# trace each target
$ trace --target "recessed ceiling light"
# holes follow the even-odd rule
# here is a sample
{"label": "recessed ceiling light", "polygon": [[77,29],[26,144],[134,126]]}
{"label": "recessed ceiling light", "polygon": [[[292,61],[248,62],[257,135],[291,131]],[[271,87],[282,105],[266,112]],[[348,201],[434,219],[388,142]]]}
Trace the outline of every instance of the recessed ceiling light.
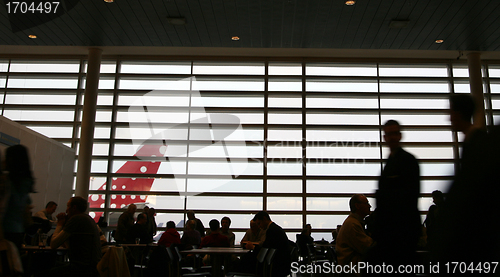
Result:
{"label": "recessed ceiling light", "polygon": [[234,41],[238,41],[241,39],[237,36],[233,36],[231,39]]}
{"label": "recessed ceiling light", "polygon": [[346,0],[345,5],[351,6],[355,4],[356,2],[357,1],[350,0],[348,1],[347,2]]}
{"label": "recessed ceiling light", "polygon": [[113,0],[104,0],[104,2],[108,3],[112,3],[115,1]]}
{"label": "recessed ceiling light", "polygon": [[28,37],[32,39],[36,39],[38,37],[35,35],[29,35]]}
{"label": "recessed ceiling light", "polygon": [[440,39],[439,39],[434,42],[440,44],[444,42],[444,40]]}

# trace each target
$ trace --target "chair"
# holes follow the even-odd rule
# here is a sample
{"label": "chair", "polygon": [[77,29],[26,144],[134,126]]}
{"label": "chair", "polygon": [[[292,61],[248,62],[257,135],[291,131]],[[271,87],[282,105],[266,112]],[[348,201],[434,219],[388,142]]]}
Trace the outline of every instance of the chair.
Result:
{"label": "chair", "polygon": [[291,254],[291,261],[294,262],[298,262],[299,260],[299,254],[297,246],[296,246],[292,247],[292,248],[290,252]]}
{"label": "chair", "polygon": [[307,248],[309,261],[314,262],[314,261],[325,260],[326,258],[326,256],[322,254],[318,254],[318,251],[316,251],[314,244],[307,244],[306,246]]}
{"label": "chair", "polygon": [[149,245],[144,246],[140,245],[130,245],[126,246],[123,246],[127,255],[128,262],[131,275],[134,275],[136,270],[138,269],[140,273],[141,277],[143,275],[143,271],[146,267],[147,261],[147,257],[149,253],[150,249]]}
{"label": "chair", "polygon": [[[320,254],[317,252],[313,244],[308,244],[307,246],[309,253],[308,258],[308,262],[315,265],[319,265],[318,264],[322,266],[326,263],[330,263],[331,262],[330,259],[328,259],[326,255]],[[315,276],[315,273],[313,273],[312,276]]]}
{"label": "chair", "polygon": [[330,261],[335,265],[339,264],[338,263],[337,260],[337,256],[334,248],[330,246],[331,247],[326,248],[326,258]]}
{"label": "chair", "polygon": [[272,276],[272,264],[274,257],[276,249],[270,248],[272,249],[269,249],[265,259],[265,266],[263,272],[264,277],[268,277]]}
{"label": "chair", "polygon": [[[262,270],[263,272],[265,269],[265,265],[264,263],[266,259],[267,254],[269,250],[268,248],[261,248],[256,258],[257,259],[256,266],[256,272],[254,273],[247,273],[231,272],[227,274],[226,273],[226,277],[253,277],[262,276],[258,273]],[[274,251],[273,254],[274,256]]]}
{"label": "chair", "polygon": [[178,247],[176,246],[174,246],[175,253],[177,257],[179,262],[179,266],[181,270],[181,271],[188,272],[195,272],[195,270],[196,270],[194,266],[185,266],[181,265],[184,263],[185,264],[181,254]]}
{"label": "chair", "polygon": [[168,268],[168,272],[169,272],[168,276],[177,276],[178,267],[178,261],[176,257],[173,252],[174,250],[170,247],[166,248],[166,249],[168,257],[168,264],[169,264]]}
{"label": "chair", "polygon": [[194,272],[194,269],[191,267],[181,267],[182,256],[181,256],[179,251],[177,247],[175,246],[171,246],[167,248],[166,248],[168,256],[169,256],[169,275],[167,276],[181,276],[185,277],[206,276],[211,276],[211,272]]}

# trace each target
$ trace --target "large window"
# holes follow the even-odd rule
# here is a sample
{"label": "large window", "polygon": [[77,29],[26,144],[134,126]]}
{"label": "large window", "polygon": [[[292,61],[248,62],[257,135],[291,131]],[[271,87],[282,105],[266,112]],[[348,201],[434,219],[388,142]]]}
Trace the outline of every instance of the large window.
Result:
{"label": "large window", "polygon": [[[449,94],[470,92],[466,65],[441,63],[427,64],[308,62],[243,61],[237,62],[197,61],[137,61],[124,58],[120,61],[106,60],[102,62],[98,97],[90,184],[91,216],[105,216],[112,226],[125,206],[132,203],[154,207],[157,211],[157,222],[163,227],[170,219],[181,225],[187,210],[194,210],[206,226],[212,218],[230,217],[239,241],[248,226],[253,214],[262,209],[269,211],[273,220],[286,229],[292,241],[305,223],[312,224],[315,238],[330,240],[332,229],[343,222],[348,213],[348,199],[355,193],[365,193],[372,203],[378,177],[388,152],[382,142],[381,126],[387,119],[397,119],[403,126],[403,143],[405,148],[419,158],[422,175],[420,209],[424,214],[431,204],[430,192],[437,189],[445,191],[454,173],[458,143],[449,123],[447,111]],[[1,114],[78,150],[84,97],[86,60],[27,61],[15,59],[0,61],[0,84],[4,93]],[[488,124],[500,123],[500,66],[485,64],[485,105]]]}
{"label": "large window", "polygon": [[488,90],[490,97],[486,99],[486,103],[485,107],[487,112],[487,120],[491,125],[495,124],[496,125],[500,125],[500,68],[499,64],[494,66],[489,66],[488,70],[489,82],[489,86],[485,86]]}

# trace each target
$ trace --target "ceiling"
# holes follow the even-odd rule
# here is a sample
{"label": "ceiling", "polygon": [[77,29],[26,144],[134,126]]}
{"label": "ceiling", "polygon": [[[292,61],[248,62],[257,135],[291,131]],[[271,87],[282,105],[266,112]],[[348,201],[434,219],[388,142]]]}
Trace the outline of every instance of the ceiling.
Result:
{"label": "ceiling", "polygon": [[[161,47],[204,49],[214,48],[221,49],[272,49],[276,51],[291,49],[313,49],[321,51],[326,49],[385,50],[406,50],[491,51],[500,51],[500,0],[357,0],[354,6],[346,6],[343,0],[116,0],[112,3],[107,3],[102,0],[52,0],[52,3],[61,2],[56,14],[42,14],[38,11],[22,14],[19,6],[16,14],[7,11],[8,0],[4,0],[4,4],[0,11],[0,50],[14,46]],[[184,17],[185,25],[173,25],[168,22],[169,17]],[[405,28],[390,28],[392,20],[408,21]],[[239,41],[232,41],[232,36],[239,36]],[[37,39],[30,39],[27,35],[36,35]],[[440,44],[434,43],[438,39],[445,40]]]}

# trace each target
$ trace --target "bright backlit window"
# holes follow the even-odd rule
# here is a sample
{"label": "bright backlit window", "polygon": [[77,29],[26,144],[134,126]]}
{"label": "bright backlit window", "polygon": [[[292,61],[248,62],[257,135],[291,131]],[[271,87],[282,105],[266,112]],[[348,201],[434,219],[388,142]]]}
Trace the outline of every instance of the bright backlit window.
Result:
{"label": "bright backlit window", "polygon": [[[314,237],[331,240],[330,233],[349,213],[348,200],[355,193],[365,193],[375,207],[373,196],[384,160],[389,153],[382,139],[381,126],[387,119],[397,119],[403,126],[403,142],[405,149],[419,158],[422,175],[420,209],[425,212],[430,205],[430,193],[437,189],[445,191],[452,179],[457,145],[449,123],[448,98],[451,93],[469,93],[468,70],[464,64],[428,64],[304,62],[299,61],[281,62],[260,60],[249,62],[227,61],[130,61],[123,57],[119,60],[103,60],[98,96],[90,186],[91,214],[104,213],[110,225],[114,225],[126,205],[136,202],[141,208],[145,205],[156,208],[158,224],[173,220],[181,229],[186,210],[194,210],[207,227],[212,218],[230,217],[238,242],[249,225],[249,221],[257,211],[268,209],[273,220],[286,229],[291,239],[306,222],[313,225]],[[5,59],[0,62],[0,87],[3,92],[2,115],[78,150],[84,98],[86,60],[60,60],[38,61]],[[485,70],[485,104],[489,124],[500,122],[500,65],[486,65]]]}

